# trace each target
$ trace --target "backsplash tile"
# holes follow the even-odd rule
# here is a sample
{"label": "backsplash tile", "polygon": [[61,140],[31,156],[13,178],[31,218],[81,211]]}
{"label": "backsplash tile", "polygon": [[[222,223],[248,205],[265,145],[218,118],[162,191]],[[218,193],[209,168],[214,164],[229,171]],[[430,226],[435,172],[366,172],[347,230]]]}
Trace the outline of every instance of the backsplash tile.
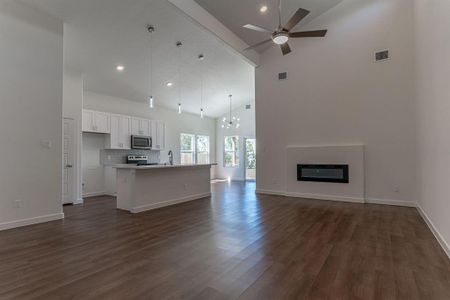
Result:
{"label": "backsplash tile", "polygon": [[129,150],[111,149],[104,149],[100,151],[100,163],[105,166],[109,166],[119,164],[125,164],[128,155],[147,155],[149,158],[148,162],[153,163],[160,163],[160,151],[143,150],[133,149]]}

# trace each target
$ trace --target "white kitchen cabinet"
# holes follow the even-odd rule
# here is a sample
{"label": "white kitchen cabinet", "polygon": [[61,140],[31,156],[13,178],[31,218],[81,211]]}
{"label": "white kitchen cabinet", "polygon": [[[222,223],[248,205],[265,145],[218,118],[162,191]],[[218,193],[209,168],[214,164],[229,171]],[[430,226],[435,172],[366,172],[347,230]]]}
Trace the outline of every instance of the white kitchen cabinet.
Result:
{"label": "white kitchen cabinet", "polygon": [[110,121],[111,127],[110,134],[106,140],[106,149],[131,149],[131,117],[122,115],[111,114]]}
{"label": "white kitchen cabinet", "polygon": [[96,111],[88,110],[83,110],[82,119],[82,128],[83,132],[106,133],[110,133],[110,113]]}
{"label": "white kitchen cabinet", "polygon": [[131,120],[131,129],[132,135],[145,136],[151,136],[152,130],[151,128],[152,124],[151,120],[140,118],[133,117]]}
{"label": "white kitchen cabinet", "polygon": [[164,150],[165,148],[165,125],[163,122],[157,121],[152,121],[152,127],[151,125],[152,131],[152,135],[151,133],[152,139],[152,149],[155,150]]}

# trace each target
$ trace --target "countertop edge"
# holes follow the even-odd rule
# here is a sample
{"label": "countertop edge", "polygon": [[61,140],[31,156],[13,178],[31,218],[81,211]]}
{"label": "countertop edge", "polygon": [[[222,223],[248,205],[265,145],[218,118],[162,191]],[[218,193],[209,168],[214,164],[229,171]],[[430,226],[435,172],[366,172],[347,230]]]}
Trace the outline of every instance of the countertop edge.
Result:
{"label": "countertop edge", "polygon": [[110,167],[117,169],[121,169],[142,170],[163,169],[181,168],[194,167],[204,167],[217,165],[217,163],[211,163],[207,164],[195,164],[175,165],[157,165],[141,166],[122,164],[117,165],[113,165]]}

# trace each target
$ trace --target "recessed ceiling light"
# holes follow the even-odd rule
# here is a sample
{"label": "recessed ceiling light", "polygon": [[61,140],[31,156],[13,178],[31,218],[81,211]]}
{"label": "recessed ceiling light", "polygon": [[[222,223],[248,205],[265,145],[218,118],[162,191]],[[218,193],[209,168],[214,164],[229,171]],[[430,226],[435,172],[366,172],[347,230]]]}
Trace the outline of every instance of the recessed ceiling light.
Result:
{"label": "recessed ceiling light", "polygon": [[260,12],[263,13],[265,13],[268,9],[269,8],[265,5],[264,5],[260,8]]}
{"label": "recessed ceiling light", "polygon": [[168,88],[169,87],[170,87],[174,84],[171,82],[169,82],[166,84]]}
{"label": "recessed ceiling light", "polygon": [[120,72],[123,71],[124,71],[125,67],[122,65],[117,65],[116,68],[116,70]]}

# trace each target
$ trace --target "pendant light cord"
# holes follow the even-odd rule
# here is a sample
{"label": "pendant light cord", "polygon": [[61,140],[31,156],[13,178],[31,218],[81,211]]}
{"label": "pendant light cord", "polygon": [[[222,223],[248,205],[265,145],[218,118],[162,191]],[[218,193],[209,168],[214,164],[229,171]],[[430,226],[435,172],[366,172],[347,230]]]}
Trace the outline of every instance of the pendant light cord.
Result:
{"label": "pendant light cord", "polygon": [[230,111],[229,116],[230,120],[229,121],[231,125],[232,123],[231,115],[232,105],[231,103],[232,99],[232,95],[229,95],[230,101]]}
{"label": "pendant light cord", "polygon": [[150,62],[149,66],[150,68],[149,72],[150,86],[150,97],[153,97],[153,62],[153,45],[151,36],[152,32],[150,32],[150,37],[149,42],[150,40]]}

